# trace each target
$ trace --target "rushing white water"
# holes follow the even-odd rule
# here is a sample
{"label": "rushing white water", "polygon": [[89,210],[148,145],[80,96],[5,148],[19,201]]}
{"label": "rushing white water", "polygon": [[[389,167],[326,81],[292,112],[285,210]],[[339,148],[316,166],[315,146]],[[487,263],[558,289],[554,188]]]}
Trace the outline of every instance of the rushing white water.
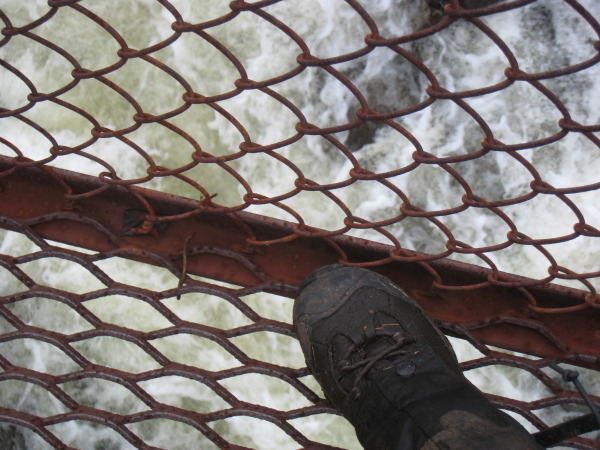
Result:
{"label": "rushing white water", "polygon": [[[524,71],[535,72],[576,64],[594,55],[592,30],[563,0],[544,0],[523,8],[482,18],[509,46]],[[455,92],[499,83],[508,64],[498,47],[473,25],[460,20],[440,33],[403,46],[425,62],[443,87]],[[345,2],[333,0],[285,0],[264,9],[299,33],[316,57],[335,56],[362,48],[369,28]],[[491,126],[496,138],[510,145],[549,136],[558,131],[558,110],[530,85],[519,81],[506,90],[466,100]],[[374,110],[385,112],[422,102],[429,80],[390,49],[378,48],[363,58],[334,66],[360,88]],[[242,13],[231,22],[207,30],[241,60],[251,80],[264,80],[294,69],[299,49],[290,38],[252,13]],[[425,150],[441,157],[478,151],[483,134],[478,124],[451,101],[439,101],[424,110],[397,120],[419,140]],[[349,122],[360,105],[340,82],[320,69],[310,67],[297,76],[271,88],[294,101],[310,123],[325,127]],[[239,73],[225,57],[194,34],[184,34],[173,44],[151,55],[179,71],[196,91],[208,96],[232,90]],[[118,46],[102,29],[73,9],[63,8],[47,23],[32,31],[68,50],[87,69],[100,69],[116,62]],[[574,132],[554,145],[519,152],[556,188],[597,182],[598,148]],[[171,35],[172,15],[157,2],[134,0],[115,2],[79,2],[112,25],[134,49],[156,44]],[[296,116],[261,91],[251,90],[219,103],[245,126],[253,142],[267,145],[295,135]],[[531,177],[514,159],[502,152],[492,152],[484,157],[453,165],[479,196],[492,200],[528,193]],[[348,146],[363,167],[380,173],[412,163],[414,148],[390,127],[367,126],[335,136]],[[106,77],[126,89],[148,113],[161,114],[180,106],[183,87],[152,65],[135,59]],[[30,77],[40,92],[50,92],[68,83],[73,68],[64,58],[20,35],[0,49],[0,56]],[[295,163],[309,179],[324,184],[347,180],[351,165],[338,149],[320,137],[307,137],[278,152]],[[464,190],[438,167],[422,165],[410,173],[390,179],[418,206],[429,211],[458,206]],[[534,238],[550,238],[570,233],[576,216],[551,196],[539,196],[530,201],[503,209],[523,232]],[[207,106],[197,105],[171,120],[198,141],[208,154],[225,155],[237,152],[242,136],[230,123]],[[85,80],[62,98],[88,111],[104,126],[116,130],[132,125],[133,108],[117,94],[96,80]],[[597,66],[582,73],[544,82],[568,107],[574,119],[584,124],[599,122],[600,80]],[[226,408],[227,404],[202,384],[177,377],[167,377],[139,384],[161,402],[202,412]],[[181,318],[228,329],[247,324],[249,320],[224,300],[210,295],[190,294],[163,302]],[[384,36],[398,36],[425,27],[430,19],[426,3],[409,0],[377,0],[364,5]],[[113,295],[84,303],[104,321],[146,331],[169,326],[164,318],[142,301]],[[249,154],[231,164],[261,195],[276,196],[294,189],[295,174],[281,162],[262,154]],[[240,399],[285,410],[305,406],[307,401],[285,383],[255,374],[222,382]],[[186,335],[157,340],[156,347],[171,359],[216,371],[240,363],[208,340]],[[334,192],[360,217],[375,221],[396,216],[402,200],[377,183],[359,182]],[[230,442],[257,448],[294,448],[294,442],[271,423],[237,416],[211,425]],[[49,102],[42,102],[24,114],[50,131],[60,145],[77,146],[89,140],[91,124],[81,116]],[[128,136],[161,166],[175,168],[190,162],[191,145],[162,126],[146,125]],[[75,292],[89,292],[104,286],[75,263],[49,258],[22,265],[22,270],[43,284]],[[49,299],[32,299],[11,305],[11,311],[28,323],[69,334],[92,327],[67,307]],[[472,209],[439,219],[462,241],[476,247],[504,242],[508,227],[492,215]],[[546,395],[539,382],[524,371],[494,367],[470,372],[471,379],[484,390],[528,401]],[[115,384],[91,379],[61,386],[81,403],[125,414],[145,409],[145,405]],[[78,349],[94,362],[137,372],[153,368],[157,365],[141,351],[112,338],[87,339]],[[269,332],[233,339],[236,345],[253,357],[295,368],[304,364],[296,341]],[[169,271],[115,258],[97,265],[117,281],[158,291],[174,288],[178,281]],[[49,344],[26,340],[12,346],[0,346],[3,355],[19,359],[19,364],[46,373],[65,373],[78,368]],[[152,445],[169,448],[210,448],[210,443],[191,427],[166,421],[150,421],[132,429]],[[147,162],[132,148],[114,139],[101,139],[85,151],[110,163],[124,180],[146,176]],[[331,230],[342,228],[344,213],[322,194],[305,192],[285,201],[311,225]],[[80,421],[49,428],[69,445],[84,448],[129,448],[117,434]],[[295,419],[292,424],[312,439],[348,448],[359,448],[348,424],[336,416]],[[14,382],[0,393],[1,402],[41,415],[56,414],[66,408],[47,393],[31,384]],[[444,251],[446,237],[426,221],[413,219],[386,228],[407,248],[430,253]],[[549,261],[528,246],[515,246],[489,255],[502,271],[538,278],[545,277]],[[219,195],[216,200],[223,205],[240,205],[244,192],[236,180],[215,165],[200,165],[185,174]],[[16,144],[27,157],[40,160],[48,156],[49,140],[17,119],[0,119],[0,136]],[[594,271],[599,244],[589,237],[551,247],[559,264],[579,272]],[[171,1],[188,23],[196,23],[227,14],[229,1]],[[258,293],[242,299],[265,317],[291,323],[291,300]],[[0,0],[0,6],[16,27],[33,21],[49,9],[43,1]],[[28,88],[11,73],[0,70],[0,106],[13,109],[26,103]],[[74,153],[56,158],[51,165],[94,175],[106,170],[91,160]],[[600,226],[597,192],[570,195],[591,225]],[[1,254],[33,252],[34,244],[18,234],[2,232]],[[157,177],[143,186],[197,198],[198,192],[177,181]],[[248,207],[248,211],[293,221],[282,209],[269,205]],[[24,448],[45,448],[41,439],[26,433],[19,437]],[[474,350],[459,341],[452,341],[462,360],[475,357]],[[353,235],[388,242],[379,232],[354,230]],[[594,0],[581,1],[594,17],[600,17],[600,4]],[[2,295],[20,291],[20,283],[10,276]],[[552,423],[565,416],[565,411],[553,411]],[[477,258],[462,256],[456,258],[479,265]],[[0,331],[10,331],[10,325],[0,319]],[[10,149],[0,145],[0,154],[14,155]],[[306,384],[318,391],[314,381],[307,376]]]}

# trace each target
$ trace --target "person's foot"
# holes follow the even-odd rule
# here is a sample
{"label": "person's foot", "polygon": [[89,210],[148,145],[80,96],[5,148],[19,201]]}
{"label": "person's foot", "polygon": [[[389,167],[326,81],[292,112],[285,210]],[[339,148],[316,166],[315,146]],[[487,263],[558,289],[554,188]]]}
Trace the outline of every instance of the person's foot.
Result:
{"label": "person's foot", "polygon": [[496,408],[463,375],[449,343],[416,302],[385,277],[364,269],[340,265],[330,265],[315,271],[301,285],[294,307],[294,325],[309,368],[321,386],[326,397],[355,427],[359,441],[366,449],[540,449],[530,434],[509,416]]}

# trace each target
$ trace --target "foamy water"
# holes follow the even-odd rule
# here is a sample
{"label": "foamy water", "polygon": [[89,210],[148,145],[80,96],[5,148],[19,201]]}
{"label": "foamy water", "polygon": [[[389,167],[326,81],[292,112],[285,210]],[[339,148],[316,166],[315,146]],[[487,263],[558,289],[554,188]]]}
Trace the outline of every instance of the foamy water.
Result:
{"label": "foamy water", "polygon": [[[524,71],[538,72],[574,64],[593,56],[593,32],[563,1],[549,0],[483,19],[510,46]],[[474,27],[461,20],[442,32],[404,47],[422,59],[448,91],[474,89],[501,81],[508,63],[495,44]],[[286,0],[264,9],[297,31],[317,57],[329,57],[363,48],[367,26],[347,4],[330,0]],[[490,125],[497,139],[509,144],[538,139],[558,132],[558,113],[548,100],[526,83],[517,83],[501,92],[467,100]],[[335,66],[359,87],[373,108],[383,113],[423,101],[428,80],[390,49],[377,49],[361,59]],[[252,80],[267,79],[294,69],[299,49],[288,37],[253,14],[243,13],[233,21],[208,31],[239,57]],[[477,151],[483,134],[476,122],[451,102],[437,102],[426,109],[399,120],[419,141],[425,150],[440,157]],[[309,69],[271,89],[293,100],[310,123],[323,127],[349,122],[360,105],[340,82],[318,69]],[[153,56],[180,71],[196,91],[210,96],[229,91],[239,75],[229,61],[195,35],[185,35]],[[69,50],[85,68],[96,69],[116,63],[118,46],[102,29],[69,8],[62,8],[50,22],[33,31]],[[598,148],[575,133],[547,148],[520,151],[555,188],[597,182]],[[161,42],[171,34],[172,16],[156,2],[135,1],[121,2],[80,2],[112,25],[134,49]],[[219,103],[246,127],[253,141],[266,146],[295,135],[296,117],[263,92],[252,90]],[[506,153],[496,151],[474,161],[453,165],[479,196],[491,200],[528,193],[531,176]],[[183,87],[146,62],[133,60],[107,78],[126,88],[148,113],[163,114],[180,106]],[[351,148],[362,167],[381,173],[413,162],[413,147],[390,127],[371,127],[360,133],[343,133],[336,137]],[[49,92],[69,82],[72,66],[64,59],[20,36],[0,49],[0,55],[28,76],[41,92]],[[278,152],[295,163],[308,178],[323,184],[347,180],[351,165],[340,151],[319,137],[307,137]],[[421,165],[409,174],[389,179],[421,208],[434,211],[459,205],[463,190],[440,168]],[[524,204],[504,208],[521,231],[533,238],[549,238],[570,233],[576,216],[551,196],[539,196]],[[189,133],[209,154],[226,155],[237,152],[242,136],[229,122],[206,106],[196,105],[171,121]],[[91,113],[105,127],[118,130],[132,125],[133,108],[115,93],[95,80],[85,80],[64,98]],[[165,300],[163,304],[184,319],[227,329],[248,324],[249,320],[223,298],[196,293]],[[201,412],[223,409],[228,405],[203,384],[178,377],[166,377],[139,384],[158,401]],[[141,300],[112,295],[84,303],[101,320],[148,332],[170,326],[166,319]],[[566,103],[574,119],[584,124],[598,122],[600,77],[596,68],[546,84]],[[168,358],[214,371],[241,364],[209,340],[182,334],[152,342]],[[306,399],[280,380],[250,375],[222,381],[241,400],[285,410],[309,405]],[[262,154],[249,154],[231,164],[260,195],[277,196],[294,189],[295,174],[281,162]],[[246,417],[237,417],[211,424],[229,442],[256,448],[296,448],[295,442],[270,423]],[[9,306],[25,322],[69,335],[92,327],[69,307],[48,299],[32,299]],[[80,293],[101,289],[104,285],[73,262],[48,258],[20,267],[41,284]],[[156,368],[157,363],[134,346],[112,338],[97,338],[78,343],[77,349],[93,362],[136,372]],[[334,192],[360,217],[374,221],[396,216],[401,200],[379,184],[360,182]],[[24,114],[50,131],[60,145],[75,147],[90,139],[90,122],[65,109],[45,101]],[[187,142],[155,123],[127,136],[162,166],[174,168],[188,163],[193,150]],[[492,215],[471,210],[439,219],[460,239],[475,247],[504,242],[509,228]],[[113,383],[90,379],[61,387],[80,402],[123,414],[144,410],[145,405]],[[538,381],[523,371],[494,367],[467,374],[486,391],[529,401],[547,394]],[[421,29],[427,22],[427,9],[410,1],[379,0],[365,6],[386,37]],[[232,340],[251,357],[292,367],[305,365],[296,340],[272,333],[257,333]],[[75,371],[79,367],[50,345],[26,339],[13,346],[0,346],[3,355],[37,371],[54,374]],[[178,279],[166,270],[115,258],[96,264],[115,280],[157,291],[176,288]],[[166,421],[149,421],[133,430],[154,446],[170,448],[210,448],[210,442],[189,426]],[[145,177],[147,162],[129,146],[114,139],[101,139],[85,151],[110,163],[123,180]],[[343,227],[344,213],[321,193],[304,192],[284,202],[300,213],[309,225],[331,230]],[[360,448],[344,420],[330,415],[292,420],[292,424],[312,439],[348,448]],[[407,248],[430,253],[444,251],[446,236],[425,221],[408,220],[386,228]],[[35,385],[14,382],[0,394],[3,402],[40,415],[56,414],[66,407]],[[489,255],[501,270],[541,279],[547,274],[548,261],[529,247],[515,246]],[[245,191],[232,177],[215,165],[200,165],[185,174],[218,194],[217,203],[232,206],[240,204]],[[0,119],[0,136],[16,144],[27,157],[40,160],[49,156],[50,141],[17,119]],[[100,431],[84,421],[50,427],[67,445],[91,449],[90,435],[107,448],[128,448],[124,440],[110,430]],[[594,270],[599,243],[583,237],[574,242],[553,245],[551,249],[559,264],[579,272]],[[263,316],[290,323],[292,300],[259,293],[242,299]],[[191,24],[228,13],[228,2],[171,1]],[[31,22],[49,9],[42,1],[3,0],[0,6],[16,26]],[[29,88],[5,70],[0,71],[0,106],[12,108],[25,104]],[[106,169],[88,158],[75,154],[57,157],[50,165],[95,175]],[[597,192],[570,195],[592,226],[600,226]],[[1,254],[31,253],[35,245],[15,233],[2,232]],[[199,193],[177,181],[157,177],[142,186],[194,197]],[[250,207],[250,211],[293,221],[291,216],[272,205]],[[477,356],[471,346],[452,340],[462,361]],[[376,231],[355,231],[351,234],[387,243],[387,239]],[[42,440],[25,433],[25,448],[45,448]],[[5,296],[23,288],[12,276],[2,291]],[[581,3],[596,17],[600,17],[600,3],[590,0]],[[479,265],[477,258],[462,255],[456,258]],[[0,154],[14,156],[10,149],[0,145]],[[302,380],[318,392],[314,379]],[[11,327],[0,319],[2,333]],[[565,414],[554,411],[553,422]]]}

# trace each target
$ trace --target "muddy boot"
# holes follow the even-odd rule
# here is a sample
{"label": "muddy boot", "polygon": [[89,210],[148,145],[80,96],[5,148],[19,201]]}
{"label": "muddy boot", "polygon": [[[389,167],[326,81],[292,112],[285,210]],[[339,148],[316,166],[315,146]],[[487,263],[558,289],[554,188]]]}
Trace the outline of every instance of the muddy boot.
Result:
{"label": "muddy boot", "polygon": [[488,449],[541,449],[529,433],[510,417],[496,408],[463,376],[450,345],[417,303],[385,277],[364,269],[333,264],[317,270],[302,284],[294,308],[294,325],[309,368],[321,386],[327,398],[355,427],[358,439],[366,449]]}

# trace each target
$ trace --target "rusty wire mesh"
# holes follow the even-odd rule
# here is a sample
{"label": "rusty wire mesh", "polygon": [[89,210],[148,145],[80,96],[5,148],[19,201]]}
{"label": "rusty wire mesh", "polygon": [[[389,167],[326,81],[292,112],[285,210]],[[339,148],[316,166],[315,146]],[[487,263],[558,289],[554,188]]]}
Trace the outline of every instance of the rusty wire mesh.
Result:
{"label": "rusty wire mesh", "polygon": [[[482,8],[463,9],[454,1],[441,10],[431,2],[371,5],[353,0],[325,2],[274,1],[205,3],[194,8],[186,2],[160,0],[111,6],[81,0],[2,6],[0,151],[11,164],[2,173],[3,202],[10,202],[11,177],[36,167],[53,174],[62,190],[63,211],[42,214],[33,195],[29,217],[5,217],[1,264],[3,268],[1,364],[3,439],[55,446],[86,446],[86,441],[175,448],[194,438],[201,446],[270,446],[357,445],[342,432],[327,437],[330,428],[346,427],[319,396],[294,340],[289,311],[296,286],[264,273],[248,260],[248,251],[202,247],[192,237],[189,255],[219,252],[233,270],[243,266],[258,282],[240,287],[189,275],[182,290],[179,267],[173,261],[187,253],[179,247],[167,254],[154,252],[146,240],[133,240],[122,234],[160,238],[160,226],[207,214],[251,212],[292,222],[286,233],[264,241],[250,232],[242,236],[253,252],[307,237],[319,241],[347,234],[390,245],[387,256],[370,260],[354,260],[340,252],[341,262],[372,266],[412,262],[435,274],[430,264],[448,257],[490,268],[488,276],[474,284],[433,276],[437,291],[516,287],[525,293],[530,313],[598,313],[597,173],[599,117],[593,106],[598,84],[600,32],[598,3],[569,0],[489,2]],[[537,429],[584,410],[581,397],[547,370],[551,359],[508,353],[487,345],[470,332],[481,325],[438,320],[443,329],[467,340],[462,363],[499,405],[523,416]],[[79,205],[118,187],[134,195],[146,219],[118,236],[109,228],[122,218],[91,219]],[[111,247],[100,251],[67,246],[46,238],[39,226],[51,223],[85,223],[109,240]],[[542,307],[527,289],[557,282],[582,290],[575,303]],[[158,212],[137,186],[192,199],[195,207],[175,213]],[[91,175],[99,182],[94,188],[76,188],[50,168],[60,168]],[[506,26],[525,17],[535,26],[517,40]],[[600,369],[596,357],[580,355],[567,361]],[[576,448],[598,448],[594,440],[579,437],[568,444]],[[495,391],[500,378],[521,386],[510,391]],[[459,136],[452,134],[458,123],[468,123]],[[595,395],[594,371],[586,375]],[[148,268],[140,258],[165,269]],[[109,383],[107,399],[98,394]],[[326,13],[332,22],[317,22]],[[555,338],[557,348],[569,347]]]}

